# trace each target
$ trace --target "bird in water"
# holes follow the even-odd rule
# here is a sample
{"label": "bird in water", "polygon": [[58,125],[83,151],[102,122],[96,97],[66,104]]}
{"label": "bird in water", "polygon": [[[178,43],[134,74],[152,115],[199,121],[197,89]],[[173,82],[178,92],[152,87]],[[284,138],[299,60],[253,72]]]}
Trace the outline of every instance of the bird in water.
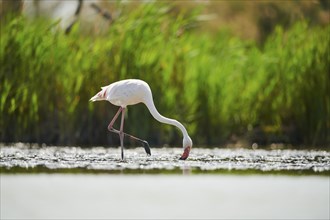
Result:
{"label": "bird in water", "polygon": [[[100,88],[103,89],[90,99],[91,102],[105,100],[109,102],[114,105],[119,106],[119,109],[113,118],[108,126],[108,130],[115,133],[119,134],[121,147],[121,155],[122,161],[124,158],[124,150],[123,141],[125,135],[142,142],[144,145],[145,150],[148,155],[152,155],[151,154],[148,142],[123,132],[124,124],[124,119],[125,111],[128,105],[134,105],[140,103],[144,103],[147,107],[153,117],[160,122],[168,124],[173,125],[180,129],[183,135],[183,147],[184,151],[182,155],[179,159],[184,160],[188,158],[191,149],[193,144],[191,139],[188,134],[186,129],[181,123],[176,120],[165,117],[160,114],[157,110],[154,104],[151,90],[148,84],[144,81],[137,79],[127,79],[125,80],[118,81],[106,86]],[[121,112],[121,121],[120,130],[113,128],[113,125]]]}

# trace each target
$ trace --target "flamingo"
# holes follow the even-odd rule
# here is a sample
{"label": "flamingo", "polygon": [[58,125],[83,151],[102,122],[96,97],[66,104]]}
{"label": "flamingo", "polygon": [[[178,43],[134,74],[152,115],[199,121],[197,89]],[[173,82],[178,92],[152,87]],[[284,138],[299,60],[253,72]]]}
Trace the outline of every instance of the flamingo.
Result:
{"label": "flamingo", "polygon": [[[100,88],[103,89],[90,99],[91,102],[106,100],[115,105],[120,107],[108,126],[108,131],[119,134],[120,139],[121,151],[121,155],[122,161],[124,158],[124,151],[123,140],[125,135],[144,143],[145,150],[148,155],[151,155],[149,146],[147,141],[140,139],[129,134],[124,133],[123,129],[124,125],[124,119],[125,111],[128,105],[134,105],[140,103],[144,103],[150,112],[153,117],[157,120],[162,123],[169,124],[175,126],[180,129],[183,135],[183,147],[184,151],[182,155],[179,159],[184,160],[188,158],[191,149],[193,144],[192,140],[189,136],[185,127],[181,123],[176,120],[165,117],[160,114],[157,110],[154,104],[151,90],[148,84],[144,81],[137,79],[128,79],[124,80],[118,81],[106,86]],[[121,113],[121,123],[119,131],[113,127],[114,124],[120,113]]]}

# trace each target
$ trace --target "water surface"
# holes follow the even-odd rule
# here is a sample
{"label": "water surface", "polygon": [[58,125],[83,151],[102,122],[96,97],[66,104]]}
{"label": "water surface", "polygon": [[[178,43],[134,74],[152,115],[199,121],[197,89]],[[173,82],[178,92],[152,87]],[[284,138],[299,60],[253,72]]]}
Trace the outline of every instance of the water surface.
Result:
{"label": "water surface", "polygon": [[33,147],[22,144],[17,144],[14,146],[1,146],[0,151],[0,167],[2,172],[19,171],[44,171],[69,170],[81,172],[132,172],[130,171],[161,172],[182,171],[200,173],[210,173],[220,171],[236,171],[274,172],[309,173],[329,175],[330,167],[330,152],[326,151],[306,150],[272,150],[232,149],[212,148],[214,149],[197,148],[193,148],[189,158],[185,161],[178,160],[182,152],[182,148],[152,148],[152,156],[147,156],[143,148],[125,149],[125,161],[120,160],[120,149],[116,148],[94,147],[90,148],[70,147],[56,147],[52,146],[42,147]]}
{"label": "water surface", "polygon": [[[120,160],[120,149],[100,147],[84,148],[77,147],[29,146],[20,143],[13,145],[2,145],[0,149],[0,219],[329,219],[330,208],[330,152],[310,150],[271,150],[227,149],[215,148],[211,149],[193,148],[190,157],[185,161],[178,160],[182,152],[181,148],[152,148],[152,156],[147,156],[143,148],[125,149],[125,161]],[[169,173],[173,175],[148,175]]]}

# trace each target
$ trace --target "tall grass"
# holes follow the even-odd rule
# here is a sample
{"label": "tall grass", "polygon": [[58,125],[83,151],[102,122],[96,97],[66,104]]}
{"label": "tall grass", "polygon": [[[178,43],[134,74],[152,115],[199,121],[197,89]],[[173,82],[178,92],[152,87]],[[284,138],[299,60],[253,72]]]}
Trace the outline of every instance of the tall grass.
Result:
{"label": "tall grass", "polygon": [[[0,112],[1,142],[22,141],[59,144],[118,144],[116,137],[108,133],[106,127],[118,108],[105,102],[91,104],[87,101],[103,86],[120,79],[131,78],[141,78],[149,83],[153,91],[155,103],[161,114],[183,121],[196,144],[211,145],[222,144],[242,138],[248,141],[264,144],[275,142],[316,145],[329,143],[330,113],[329,68],[329,27],[311,27],[305,22],[297,23],[285,32],[280,26],[276,30],[261,48],[254,42],[241,40],[226,31],[221,31],[215,36],[194,33],[189,29],[195,21],[196,13],[171,15],[169,6],[150,4],[140,4],[133,12],[122,15],[112,26],[106,34],[98,36],[82,34],[78,25],[70,35],[64,35],[56,22],[44,21],[27,21],[22,17],[14,19],[1,29],[0,62]],[[128,132],[149,140],[155,146],[162,143],[177,144],[181,143],[181,135],[177,129],[171,126],[158,124],[148,112],[146,107],[140,104],[129,108],[125,128]]]}
{"label": "tall grass", "polygon": [[[222,140],[238,137],[244,137],[250,140],[266,144],[274,142],[280,142],[296,144],[317,144],[329,142],[329,110],[330,104],[329,81],[329,27],[324,28],[318,27],[310,27],[303,21],[293,26],[286,32],[279,26],[261,49],[252,42],[243,42],[225,34],[220,34],[215,40],[205,39],[200,43],[193,61],[188,72],[194,75],[197,91],[198,109],[195,114],[201,113],[196,125],[197,138],[205,138],[204,142],[215,144]],[[209,127],[214,129],[197,129]],[[207,112],[205,115],[203,109]]]}

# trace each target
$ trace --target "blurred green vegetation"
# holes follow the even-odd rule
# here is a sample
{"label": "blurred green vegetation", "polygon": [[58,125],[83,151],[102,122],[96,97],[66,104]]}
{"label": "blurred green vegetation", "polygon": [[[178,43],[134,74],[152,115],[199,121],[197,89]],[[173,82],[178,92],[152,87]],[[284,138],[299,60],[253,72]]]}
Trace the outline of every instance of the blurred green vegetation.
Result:
{"label": "blurred green vegetation", "polygon": [[[295,145],[324,146],[330,144],[330,77],[329,73],[330,53],[329,24],[323,25],[312,24],[303,19],[286,27],[279,25],[261,44],[257,40],[241,39],[228,30],[220,29],[215,33],[196,32],[193,27],[197,24],[200,10],[171,13],[171,4],[149,3],[138,5],[128,13],[124,13],[113,23],[105,34],[86,34],[78,23],[69,35],[65,35],[63,30],[59,29],[59,21],[38,20],[30,21],[21,16],[12,19],[1,27],[0,51],[0,142],[31,142],[55,144],[102,145],[118,145],[117,136],[107,132],[107,126],[118,108],[106,102],[88,103],[89,98],[99,91],[100,87],[121,79],[132,78],[139,78],[148,82],[153,92],[155,105],[162,115],[181,121],[187,128],[195,145],[223,145],[229,143],[242,143],[245,147],[254,142],[263,145],[274,143],[282,143]],[[153,145],[167,144],[174,145],[181,145],[182,139],[180,131],[174,127],[161,124],[153,119],[144,105],[140,104],[129,108],[125,124],[125,131],[147,140]]]}

